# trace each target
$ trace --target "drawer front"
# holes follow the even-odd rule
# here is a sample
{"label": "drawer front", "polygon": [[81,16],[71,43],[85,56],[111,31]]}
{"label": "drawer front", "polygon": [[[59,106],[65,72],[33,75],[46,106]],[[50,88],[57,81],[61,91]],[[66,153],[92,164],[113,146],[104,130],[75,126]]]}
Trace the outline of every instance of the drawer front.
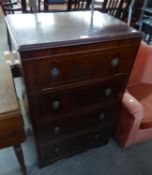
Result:
{"label": "drawer front", "polygon": [[85,86],[68,90],[58,92],[54,93],[47,93],[34,96],[31,97],[33,114],[32,116],[35,121],[39,123],[43,122],[47,122],[53,120],[57,118],[62,118],[63,116],[83,109],[83,110],[91,108],[94,106],[100,106],[104,104],[105,103],[109,103],[109,101],[120,101],[122,95],[126,84],[127,83],[127,79],[123,77],[119,78],[116,77],[112,79],[109,79],[106,81],[95,84],[93,84],[89,86]]}
{"label": "drawer front", "polygon": [[58,142],[53,144],[51,143],[45,144],[40,146],[40,165],[42,166],[46,164],[57,160],[64,157],[84,151],[93,147],[98,147],[107,144],[108,141],[110,136],[111,136],[112,131],[110,127],[106,127],[108,128],[102,128],[87,132],[75,137]]}
{"label": "drawer front", "polygon": [[39,124],[37,125],[38,129],[37,130],[39,137],[41,143],[45,143],[49,141],[49,140],[53,142],[54,141],[64,138],[69,137],[72,135],[77,134],[86,130],[91,130],[89,129],[97,128],[102,126],[104,127],[110,124],[115,123],[114,121],[116,120],[116,116],[118,116],[118,105],[116,104],[111,104],[111,107],[110,105],[103,107],[97,108],[93,110],[84,111],[80,113],[77,113],[73,114],[67,118],[57,119],[59,120],[54,120],[50,122],[42,123],[44,124]]}
{"label": "drawer front", "polygon": [[136,48],[126,47],[127,48],[112,49],[102,51],[100,50],[92,52],[77,53],[73,54],[58,56],[54,56],[47,58],[42,58],[38,60],[28,61],[23,62],[23,67],[26,77],[25,77],[30,91],[46,89],[51,87],[65,84],[80,81],[97,78],[99,77],[111,75],[119,73],[129,72],[133,64],[136,53]]}

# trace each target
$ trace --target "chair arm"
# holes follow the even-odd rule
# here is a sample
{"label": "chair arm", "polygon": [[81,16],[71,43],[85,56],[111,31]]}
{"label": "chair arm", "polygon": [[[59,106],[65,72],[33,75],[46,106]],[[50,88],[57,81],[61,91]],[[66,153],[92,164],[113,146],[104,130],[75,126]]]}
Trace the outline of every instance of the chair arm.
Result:
{"label": "chair arm", "polygon": [[138,100],[133,97],[129,92],[125,92],[123,97],[122,104],[123,102],[123,106],[131,115],[131,116],[135,117],[134,118],[139,116],[140,113],[140,118],[143,119],[144,115],[144,109],[143,107]]}
{"label": "chair arm", "polygon": [[140,127],[141,122],[144,116],[144,109],[138,100],[133,97],[130,93],[126,91],[124,94],[122,101],[123,108],[121,112],[121,116],[118,124],[116,134],[116,138],[119,144],[124,147],[128,147],[129,145],[133,144],[136,137],[138,131]]}

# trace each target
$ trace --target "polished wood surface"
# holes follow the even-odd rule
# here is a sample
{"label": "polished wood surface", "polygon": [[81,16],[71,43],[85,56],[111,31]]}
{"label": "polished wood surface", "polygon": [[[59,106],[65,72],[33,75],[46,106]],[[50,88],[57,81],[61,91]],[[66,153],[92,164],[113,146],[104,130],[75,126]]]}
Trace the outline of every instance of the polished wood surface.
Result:
{"label": "polished wood surface", "polygon": [[[48,144],[44,144],[40,146],[40,149],[44,151],[42,152],[41,153],[41,164],[43,164],[43,166],[45,161],[45,164],[51,163],[59,159],[62,159],[66,157],[72,156],[72,155],[80,153],[89,149],[101,146],[107,144],[108,140],[107,138],[108,138],[111,136],[112,132],[112,130],[110,126],[106,126],[104,129],[104,127],[100,127],[95,129],[90,130],[86,130],[86,131],[78,135],[76,135],[65,140],[57,142],[52,144],[51,142]],[[51,156],[51,160],[50,158]]]}
{"label": "polished wood surface", "polygon": [[4,148],[6,147],[13,146],[17,155],[18,160],[19,158],[19,162],[23,175],[26,175],[26,170],[24,162],[22,150],[20,145],[25,139],[25,135],[23,121],[22,116],[20,112],[19,108],[15,91],[13,79],[11,71],[10,66],[9,64],[0,64],[0,148]]}
{"label": "polished wood surface", "polygon": [[126,75],[126,80],[124,76],[125,75],[121,76],[117,76],[113,78],[108,78],[107,80],[101,81],[101,80],[95,83],[91,82],[88,86],[81,86],[63,90],[63,88],[60,90],[56,92],[44,93],[39,94],[32,97],[32,101],[34,105],[33,110],[35,111],[36,115],[37,118],[35,119],[37,123],[47,122],[53,120],[57,118],[62,118],[66,116],[69,118],[67,115],[68,114],[76,112],[81,112],[83,108],[83,110],[100,107],[102,107],[104,103],[106,104],[110,102],[115,102],[119,101],[119,100],[118,96],[122,94],[119,94],[124,88],[128,75]]}
{"label": "polished wood surface", "polygon": [[[90,22],[90,12],[87,11],[83,12],[74,12],[45,14],[41,13],[36,15],[30,14],[25,15],[9,16],[6,19],[12,39],[12,43],[20,53],[21,65],[26,87],[32,124],[35,138],[39,162],[39,165],[42,166],[62,158],[84,151],[88,149],[106,144],[113,132],[118,120],[121,107],[121,100],[134,62],[141,38],[141,34],[137,31],[118,20],[106,14],[95,12],[94,17],[93,26]],[[25,22],[28,18],[28,25],[18,25],[18,19]]]}
{"label": "polished wood surface", "polygon": [[[132,64],[132,58],[134,58],[136,54],[136,48],[134,51],[131,46],[127,47],[121,46],[119,50],[116,48],[110,49],[105,47],[100,49],[91,51],[88,45],[88,49],[85,49],[85,51],[80,51],[75,54],[75,52],[71,54],[68,53],[63,55],[59,55],[49,56],[45,58],[44,57],[37,62],[33,59],[25,61],[24,64],[25,69],[28,83],[28,87],[31,92],[38,90],[43,90],[51,88],[58,85],[63,85],[67,83],[71,83],[84,80],[88,80],[94,78],[98,78],[102,76],[110,76],[111,74],[115,74],[120,72],[122,73],[126,73]],[[58,74],[54,77],[54,71]],[[115,66],[114,64],[115,60],[117,62]],[[131,53],[128,57],[127,53]]]}
{"label": "polished wood surface", "polygon": [[135,37],[135,34],[138,38],[141,35],[134,29],[130,28],[122,22],[107,14],[103,14],[97,11],[94,12],[94,16],[92,25],[90,19],[91,15],[90,11],[83,11],[79,12],[71,12],[49,13],[26,14],[22,14],[8,15],[6,18],[6,22],[8,23],[8,27],[13,30],[13,36],[16,41],[18,51],[30,50],[34,50],[32,49],[38,50],[44,48],[52,48],[62,46],[69,46],[75,44],[89,43],[100,42],[115,40],[119,39],[121,37],[122,39]]}
{"label": "polished wood surface", "polygon": [[0,64],[0,98],[1,96],[0,101],[0,118],[1,118],[6,115],[10,113],[12,113],[17,112],[19,108],[18,107],[18,103],[16,98],[16,94],[14,90],[14,84],[12,79],[11,70],[10,72],[10,67],[4,64]]}

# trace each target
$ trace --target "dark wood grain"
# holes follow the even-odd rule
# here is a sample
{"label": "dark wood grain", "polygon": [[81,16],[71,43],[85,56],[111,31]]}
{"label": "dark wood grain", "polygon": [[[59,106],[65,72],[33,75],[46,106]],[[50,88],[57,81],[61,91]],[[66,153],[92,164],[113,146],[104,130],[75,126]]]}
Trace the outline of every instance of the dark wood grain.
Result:
{"label": "dark wood grain", "polygon": [[[134,62],[141,38],[141,34],[137,31],[118,20],[106,14],[95,12],[93,24],[91,27],[90,18],[90,11],[84,12],[75,12],[44,14],[32,14],[9,16],[5,18],[8,25],[14,47],[19,51],[20,55],[22,71],[26,87],[28,98],[30,114],[35,138],[39,162],[39,165],[42,166],[68,156],[84,151],[93,147],[100,146],[107,143],[115,128],[121,108],[121,100]],[[19,24],[19,20],[24,21],[23,25]],[[27,19],[28,25],[25,24]]]}
{"label": "dark wood grain", "polygon": [[[38,95],[34,96],[31,97],[33,106],[33,108],[35,115],[35,122],[40,123],[44,121],[46,121],[47,122],[56,118],[62,118],[62,116],[79,111],[81,109],[85,110],[91,108],[91,107],[96,105],[101,107],[103,103],[106,103],[111,100],[116,101],[120,101],[121,97],[118,97],[122,95],[121,93],[126,85],[127,79],[128,78],[123,76],[119,77],[117,76],[114,78],[110,78],[105,81],[106,80],[97,83],[86,86],[81,86],[77,88],[74,88],[63,90],[62,89],[58,92],[50,93],[42,93]],[[55,109],[53,105],[58,101],[58,105]],[[106,94],[108,90],[111,90],[110,94]]]}
{"label": "dark wood grain", "polygon": [[[132,47],[122,47],[113,49],[97,50],[82,52],[74,54],[68,54],[52,56],[44,58],[39,59],[39,61],[31,60],[24,62],[23,69],[25,70],[30,91],[42,90],[56,86],[68,83],[76,82],[91,79],[97,78],[102,76],[106,76],[113,75],[119,73],[125,73],[129,71],[133,64],[133,61],[132,61],[136,54],[138,46],[135,46],[133,50]],[[112,63],[116,58],[119,63],[113,67]],[[53,70],[57,70],[59,75],[53,76]]]}
{"label": "dark wood grain", "polygon": [[45,144],[54,143],[65,140],[65,139],[73,137],[78,134],[94,128],[94,129],[98,127],[106,127],[106,126],[111,124],[112,126],[112,121],[113,123],[115,118],[118,114],[118,103],[114,102],[112,103],[107,105],[95,107],[93,110],[92,108],[78,112],[77,112],[69,114],[67,118],[63,117],[52,121],[43,122],[36,124],[39,129],[39,136],[38,138],[40,142],[41,143]]}
{"label": "dark wood grain", "polygon": [[125,39],[128,38],[141,37],[141,34],[134,29],[129,27],[122,22],[107,14],[103,14],[97,11],[94,12],[93,24],[92,26],[90,18],[92,13],[89,11],[82,11],[80,12],[71,12],[49,13],[23,14],[7,15],[6,19],[9,29],[13,31],[14,35],[13,35],[16,42],[17,49],[20,51],[28,50],[36,50],[48,48],[53,48],[61,46],[66,46],[85,43],[103,42],[120,39],[121,38]]}
{"label": "dark wood grain", "polygon": [[108,141],[110,136],[112,133],[113,132],[111,126],[101,127],[87,131],[84,132],[73,137],[66,139],[63,141],[56,143],[52,144],[50,141],[50,144],[45,144],[41,146],[41,150],[39,155],[40,159],[40,166],[42,167],[59,159],[60,159],[71,156],[75,154],[80,153],[87,150],[92,148],[101,146],[107,144]]}
{"label": "dark wood grain", "polygon": [[111,41],[103,42],[102,41],[100,42],[88,44],[85,44],[81,43],[76,45],[64,47],[64,46],[59,47],[55,48],[51,48],[47,49],[47,48],[41,50],[41,52],[39,49],[39,52],[35,51],[36,50],[24,51],[20,52],[22,60],[22,61],[40,59],[47,57],[54,56],[58,55],[69,54],[69,50],[70,50],[70,54],[75,54],[84,52],[88,52],[97,50],[104,51],[107,49],[125,48],[126,47],[138,47],[138,43],[139,43],[141,38],[136,38],[136,41],[135,38],[130,38],[122,39],[120,38],[119,40],[115,40]]}

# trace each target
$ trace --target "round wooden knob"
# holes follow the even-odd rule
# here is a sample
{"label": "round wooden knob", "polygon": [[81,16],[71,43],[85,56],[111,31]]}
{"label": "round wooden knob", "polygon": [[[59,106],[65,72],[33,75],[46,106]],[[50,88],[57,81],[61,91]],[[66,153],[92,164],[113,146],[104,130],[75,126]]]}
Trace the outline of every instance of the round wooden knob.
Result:
{"label": "round wooden knob", "polygon": [[102,120],[104,120],[106,116],[104,115],[106,114],[102,113],[99,115],[99,119]]}
{"label": "round wooden knob", "polygon": [[61,132],[61,128],[59,127],[54,127],[53,130],[55,134],[59,134]]}
{"label": "round wooden knob", "polygon": [[104,93],[106,97],[110,96],[112,93],[112,89],[111,88],[107,88]]}
{"label": "round wooden knob", "polygon": [[117,67],[119,63],[119,59],[117,58],[113,58],[111,62],[111,67],[113,68]]}
{"label": "round wooden knob", "polygon": [[61,104],[60,101],[53,101],[51,105],[52,107],[52,109],[56,110],[60,108]]}
{"label": "round wooden knob", "polygon": [[60,70],[57,68],[53,68],[50,72],[50,77],[53,78],[57,78],[60,74]]}

